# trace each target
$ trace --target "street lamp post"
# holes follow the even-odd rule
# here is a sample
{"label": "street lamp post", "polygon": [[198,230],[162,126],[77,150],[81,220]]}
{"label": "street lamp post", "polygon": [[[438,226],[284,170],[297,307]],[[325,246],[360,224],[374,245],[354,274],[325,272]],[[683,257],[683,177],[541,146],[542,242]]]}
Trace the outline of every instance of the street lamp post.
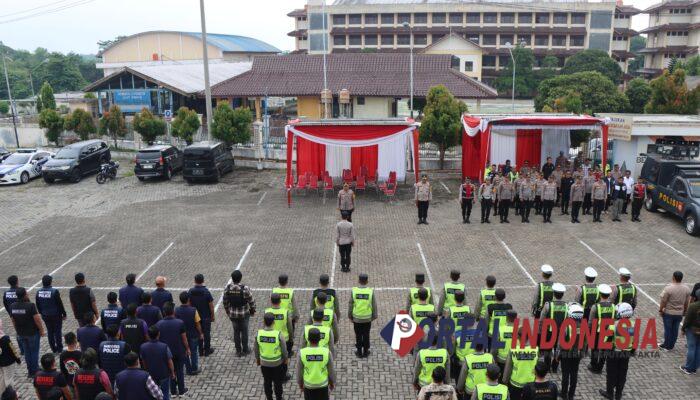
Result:
{"label": "street lamp post", "polygon": [[410,79],[410,117],[413,118],[414,109],[413,105],[414,89],[414,75],[413,70],[414,66],[413,55],[413,44],[412,29],[411,25],[407,22],[403,22],[402,26],[409,29],[410,53],[410,59],[409,61],[410,65],[409,69]]}
{"label": "street lamp post", "polygon": [[212,110],[212,99],[209,74],[208,51],[205,11],[204,0],[200,0],[200,7],[201,27],[202,35],[203,57],[204,76],[205,94],[206,123],[208,140],[211,138],[211,122],[213,113]]}
{"label": "street lamp post", "polygon": [[12,59],[3,54],[2,56],[3,60],[3,65],[8,94],[9,104],[10,102],[10,108],[12,119],[16,144],[18,148],[20,147],[17,128],[16,121],[16,111],[12,97],[7,68],[5,59],[10,59],[11,62]]}
{"label": "street lamp post", "polygon": [[515,59],[512,50],[513,45],[509,42],[506,42],[506,47],[509,51],[512,61],[513,66],[512,71],[512,108],[513,114],[515,111],[515,104],[514,100],[515,96],[515,84],[516,64]]}
{"label": "street lamp post", "polygon": [[29,77],[31,90],[32,94],[32,97],[35,97],[35,90],[33,84],[32,72],[39,68],[40,66],[49,61],[48,59],[44,59],[37,65],[29,70]]}

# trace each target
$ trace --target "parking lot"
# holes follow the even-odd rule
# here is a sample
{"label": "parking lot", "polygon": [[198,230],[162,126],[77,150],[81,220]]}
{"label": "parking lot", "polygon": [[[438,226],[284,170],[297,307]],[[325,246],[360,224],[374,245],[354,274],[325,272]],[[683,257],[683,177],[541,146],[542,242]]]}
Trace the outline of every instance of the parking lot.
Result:
{"label": "parking lot", "polygon": [[[99,309],[106,305],[106,294],[123,286],[126,273],[137,273],[139,286],[152,287],[156,275],[168,276],[168,288],[175,294],[192,286],[194,274],[202,273],[218,304],[213,339],[216,353],[204,360],[204,373],[187,379],[191,398],[263,399],[262,377],[251,356],[241,359],[234,357],[231,328],[219,299],[232,270],[240,267],[246,284],[253,288],[259,312],[250,333],[258,326],[271,289],[279,273],[289,273],[291,286],[297,288],[305,322],[310,294],[322,273],[330,274],[332,286],[339,290],[341,310],[340,341],[336,358],[337,384],[335,398],[399,399],[415,396],[411,385],[413,358],[399,359],[379,337],[379,330],[402,308],[415,272],[425,272],[431,287],[440,288],[453,268],[461,269],[468,288],[467,296],[472,307],[486,274],[494,274],[521,317],[528,314],[541,263],[554,265],[554,280],[572,286],[582,284],[584,267],[593,266],[599,272],[598,283],[617,283],[616,270],[623,266],[631,270],[640,290],[636,317],[656,318],[660,292],[675,270],[683,270],[690,285],[700,280],[700,239],[686,235],[680,221],[663,214],[642,213],[642,222],[592,224],[589,217],[574,225],[555,210],[552,224],[542,224],[536,215],[528,225],[513,217],[510,224],[478,224],[479,207],[475,207],[470,225],[463,225],[456,199],[457,180],[433,181],[434,199],[429,212],[429,225],[417,225],[411,189],[402,187],[396,201],[389,203],[379,198],[372,189],[358,195],[353,221],[359,238],[353,251],[352,273],[341,273],[333,235],[338,216],[334,202],[312,192],[293,196],[292,208],[287,207],[283,172],[240,169],[224,177],[219,184],[187,185],[179,175],[172,180],[139,182],[131,175],[98,186],[92,176],[77,184],[60,183],[49,186],[39,179],[24,186],[0,187],[0,277],[17,274],[23,287],[36,289],[43,274],[51,273],[65,300],[75,272],[86,272],[88,285],[95,288]],[[684,375],[677,369],[685,357],[685,339],[680,339],[675,351],[631,360],[625,398],[692,399],[697,397],[698,377]],[[353,329],[346,317],[350,290],[360,272],[366,272],[377,291],[379,317],[372,329],[372,356],[359,360],[355,358]],[[599,399],[598,389],[604,387],[605,377],[590,374],[584,367],[580,371],[578,398]],[[15,373],[23,398],[34,397],[23,365]],[[284,386],[293,399],[301,396],[293,380]],[[14,334],[5,311],[0,314],[8,334]],[[77,327],[70,315],[63,331]],[[564,299],[573,301],[575,288],[571,286]],[[659,319],[656,329],[660,339],[663,331]],[[297,329],[295,343],[300,343],[301,329]],[[42,340],[42,351],[48,351],[47,340]]]}

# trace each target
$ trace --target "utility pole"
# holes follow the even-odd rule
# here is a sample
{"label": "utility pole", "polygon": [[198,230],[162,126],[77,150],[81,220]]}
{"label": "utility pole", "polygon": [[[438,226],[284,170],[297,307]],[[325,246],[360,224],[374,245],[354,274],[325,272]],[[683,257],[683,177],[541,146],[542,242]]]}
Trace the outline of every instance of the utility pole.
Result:
{"label": "utility pole", "polygon": [[12,97],[6,63],[5,59],[9,57],[2,55],[3,61],[3,65],[5,78],[7,87],[8,95],[9,102],[13,125],[17,148],[21,147],[20,146],[17,127],[16,122],[16,111]]}
{"label": "utility pole", "polygon": [[[327,73],[327,38],[328,34],[327,29],[326,0],[323,0],[322,7],[323,29],[323,70],[324,90],[325,94],[328,88]],[[328,102],[324,102],[324,114],[323,118],[330,118],[328,110],[329,104]]]}
{"label": "utility pole", "polygon": [[205,91],[206,113],[207,139],[211,139],[211,120],[213,115],[212,108],[212,100],[210,83],[207,44],[206,21],[205,15],[204,0],[200,0],[201,29],[202,31],[203,61]]}
{"label": "utility pole", "polygon": [[410,65],[409,67],[410,83],[410,99],[409,103],[410,111],[410,118],[414,118],[414,109],[413,105],[414,89],[414,74],[413,70],[414,66],[413,54],[414,48],[413,43],[412,26],[407,22],[403,22],[403,27],[409,28],[410,52],[410,57],[409,61]]}

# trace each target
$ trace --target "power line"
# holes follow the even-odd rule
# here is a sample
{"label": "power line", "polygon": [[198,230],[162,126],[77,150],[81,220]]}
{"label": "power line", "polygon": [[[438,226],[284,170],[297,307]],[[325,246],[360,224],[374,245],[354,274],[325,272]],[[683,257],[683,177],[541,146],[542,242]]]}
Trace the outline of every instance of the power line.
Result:
{"label": "power line", "polygon": [[58,5],[58,4],[67,2],[72,0],[58,0],[60,1],[56,1],[28,9],[23,10],[14,12],[8,14],[0,15],[0,18],[4,18],[20,14],[24,14],[33,11],[41,9],[47,7]]}
{"label": "power line", "polygon": [[0,24],[5,24],[19,21],[36,17],[50,14],[62,11],[93,2],[94,0],[79,0],[72,3],[65,4],[51,9],[41,10],[30,14],[17,17],[0,21]]}

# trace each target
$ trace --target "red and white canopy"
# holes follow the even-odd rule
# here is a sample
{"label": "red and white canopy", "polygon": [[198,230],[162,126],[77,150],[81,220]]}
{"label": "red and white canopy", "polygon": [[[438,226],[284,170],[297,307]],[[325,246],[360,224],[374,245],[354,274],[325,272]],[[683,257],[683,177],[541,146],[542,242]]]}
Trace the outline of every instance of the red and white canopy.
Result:
{"label": "red and white canopy", "polygon": [[405,179],[406,167],[406,146],[410,146],[413,156],[415,174],[418,176],[418,124],[412,121],[396,120],[342,120],[300,121],[296,120],[286,126],[287,146],[287,187],[291,187],[294,181],[292,173],[292,151],[296,137],[296,176],[309,172],[319,177],[327,170],[332,177],[341,177],[343,169],[351,169],[354,176],[359,175],[361,168],[366,167],[370,178],[387,179],[390,171],[396,171],[398,180]]}
{"label": "red and white canopy", "polygon": [[[567,155],[570,144],[570,131],[583,129],[602,130],[603,141],[607,144],[608,120],[585,115],[557,114],[544,114],[540,115],[463,115],[464,133],[462,143],[463,152],[462,159],[462,174],[466,177],[481,179],[486,164],[502,164],[508,159],[518,167],[528,160],[530,165],[541,165],[547,156],[555,157],[563,150]],[[602,163],[606,163],[606,152],[602,152]]]}

